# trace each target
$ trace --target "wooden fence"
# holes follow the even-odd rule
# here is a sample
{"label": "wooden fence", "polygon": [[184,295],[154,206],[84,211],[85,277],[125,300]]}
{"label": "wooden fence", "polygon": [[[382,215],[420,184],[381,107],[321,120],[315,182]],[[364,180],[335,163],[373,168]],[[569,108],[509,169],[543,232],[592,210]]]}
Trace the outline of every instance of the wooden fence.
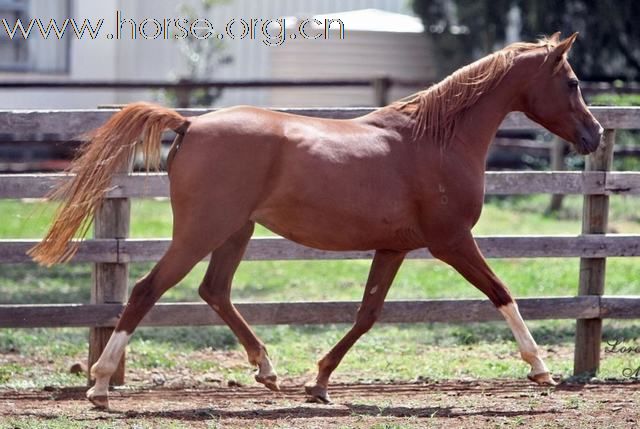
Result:
{"label": "wooden fence", "polygon": [[[323,88],[332,87],[371,88],[373,106],[386,105],[389,101],[389,90],[394,87],[415,90],[429,86],[437,82],[421,80],[405,79],[382,75],[368,77],[341,79],[263,79],[235,80],[197,80],[183,79],[176,81],[126,80],[111,81],[99,80],[74,81],[52,80],[3,80],[0,84],[0,89],[19,90],[35,89],[42,90],[60,89],[69,90],[130,90],[134,89],[153,90],[170,90],[176,92],[180,108],[188,106],[191,91],[202,89],[215,89],[219,90],[232,89],[283,88]],[[640,94],[640,84],[636,82],[626,82],[620,85],[616,85],[609,82],[581,81],[581,90],[583,94],[588,95],[603,93],[632,94]]]}
{"label": "wooden fence", "polygon": [[[580,257],[581,264],[578,296],[519,299],[521,311],[526,319],[578,319],[574,373],[597,372],[600,356],[602,318],[640,318],[640,297],[604,296],[606,257],[640,257],[640,235],[606,234],[609,195],[640,195],[640,172],[610,172],[616,130],[640,128],[640,108],[592,108],[593,112],[606,130],[601,148],[590,156],[585,172],[488,172],[486,176],[486,193],[508,195],[543,193],[584,195],[583,229],[581,235],[543,236],[508,236],[478,237],[479,244],[486,257],[495,258]],[[95,219],[95,238],[82,243],[74,261],[95,263],[91,303],[52,305],[0,305],[0,327],[91,327],[90,362],[94,361],[100,353],[127,296],[128,263],[159,260],[170,241],[128,238],[130,198],[167,197],[167,179],[165,174],[132,174],[124,172],[115,179],[106,201]],[[115,110],[69,110],[65,111],[0,111],[0,133],[11,133],[14,140],[30,141],[34,139],[60,141],[71,139],[103,123]],[[388,301],[380,321],[391,323],[499,321],[501,316],[487,299]],[[252,324],[307,324],[352,322],[359,302],[274,302],[237,305],[239,310]],[[373,252],[325,252],[304,247],[280,238],[256,238],[251,241],[244,260],[284,260],[369,259]],[[157,304],[141,324],[148,326],[210,325],[223,323],[206,304],[198,303]],[[57,174],[0,175],[0,198],[41,198],[65,176]],[[25,253],[37,240],[6,240],[0,240],[0,264],[30,263]],[[341,109],[279,109],[304,115],[338,118],[349,118],[368,113],[371,109],[345,108]],[[506,130],[539,129],[521,114],[510,114],[500,128]],[[427,250],[411,252],[409,258],[431,258]],[[201,114],[207,110],[191,109],[180,111],[187,115]],[[113,382],[123,383],[123,365]]]}

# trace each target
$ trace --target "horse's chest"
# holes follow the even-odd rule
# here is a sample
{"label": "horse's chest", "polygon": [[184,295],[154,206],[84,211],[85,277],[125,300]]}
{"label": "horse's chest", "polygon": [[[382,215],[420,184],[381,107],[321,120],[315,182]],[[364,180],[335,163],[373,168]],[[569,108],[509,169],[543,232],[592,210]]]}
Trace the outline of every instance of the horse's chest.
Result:
{"label": "horse's chest", "polygon": [[433,238],[439,239],[448,235],[455,234],[462,229],[471,229],[479,219],[483,204],[483,186],[466,185],[458,183],[448,184],[439,184],[420,201],[420,226],[429,243]]}

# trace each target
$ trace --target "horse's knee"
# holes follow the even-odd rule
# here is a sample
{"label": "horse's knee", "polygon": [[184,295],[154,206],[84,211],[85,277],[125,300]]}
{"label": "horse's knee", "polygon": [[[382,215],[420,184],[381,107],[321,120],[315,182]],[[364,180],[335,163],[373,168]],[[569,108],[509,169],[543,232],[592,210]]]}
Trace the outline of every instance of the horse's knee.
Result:
{"label": "horse's knee", "polygon": [[209,291],[204,283],[201,283],[198,289],[199,296],[206,302],[209,303],[210,299],[210,295],[211,295]]}
{"label": "horse's knee", "polygon": [[216,288],[212,288],[208,283],[202,283],[198,290],[199,296],[215,310],[218,311],[220,310],[230,303],[230,299],[228,295],[229,294],[218,292]]}
{"label": "horse's knee", "polygon": [[157,290],[154,286],[150,277],[146,277],[136,283],[132,291],[124,311],[121,316],[116,328],[117,331],[125,331],[130,334],[134,331],[142,318],[161,296],[163,292]]}
{"label": "horse's knee", "polygon": [[139,307],[150,307],[158,300],[162,293],[154,288],[150,276],[148,276],[138,281],[133,288],[129,300],[129,305],[133,305]]}
{"label": "horse's knee", "polygon": [[219,300],[214,293],[211,292],[210,288],[206,283],[202,283],[199,287],[198,291],[199,295],[204,301],[213,306],[217,304]]}

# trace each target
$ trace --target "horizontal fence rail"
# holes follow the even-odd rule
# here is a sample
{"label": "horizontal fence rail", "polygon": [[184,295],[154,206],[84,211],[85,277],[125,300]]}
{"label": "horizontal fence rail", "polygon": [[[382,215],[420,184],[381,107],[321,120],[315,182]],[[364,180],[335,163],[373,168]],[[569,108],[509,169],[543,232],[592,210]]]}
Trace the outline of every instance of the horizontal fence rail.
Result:
{"label": "horizontal fence rail", "polygon": [[[603,235],[599,234],[587,235],[566,235],[544,236],[477,236],[476,240],[484,255],[489,258],[525,258],[576,257],[591,258],[640,256],[640,235],[630,234]],[[169,239],[117,239],[93,239],[82,242],[72,262],[100,262],[109,263],[150,262],[159,260],[171,244]],[[373,251],[325,251],[306,247],[282,238],[259,237],[251,239],[244,257],[246,261],[301,260],[348,260],[369,259],[373,258]],[[26,255],[26,251],[40,241],[36,240],[0,240],[0,264],[30,263],[31,259]],[[431,259],[432,255],[424,248],[408,253],[407,259]]]}
{"label": "horizontal fence rail", "polygon": [[[640,173],[630,172],[487,172],[485,176],[485,193],[492,195],[520,195],[545,193],[564,194],[605,195],[621,194],[630,195],[640,195]],[[152,198],[169,196],[169,184],[167,175],[163,173],[137,174],[115,176],[106,198]],[[67,177],[63,174],[0,174],[0,198],[43,198]]]}
{"label": "horizontal fence rail", "polygon": [[[214,88],[223,89],[248,88],[293,88],[304,87],[308,88],[321,87],[370,87],[379,81],[384,81],[387,87],[416,88],[427,87],[437,82],[414,79],[402,79],[389,76],[373,76],[364,78],[342,79],[260,79],[238,80],[209,80],[195,81],[186,79],[175,81],[133,80],[120,80],[116,81],[106,80],[6,80],[0,83],[0,89],[13,89],[17,90],[36,89],[64,89],[68,90],[101,89],[126,90],[137,89],[154,89],[187,90]],[[610,82],[594,81],[581,81],[580,85],[582,93],[620,93],[631,94],[640,93],[640,82],[625,82],[619,85]]]}
{"label": "horizontal fence rail", "polygon": [[[118,109],[97,109],[95,110],[39,110],[35,111],[21,110],[0,110],[0,140],[33,141],[60,141],[73,140],[104,123]],[[605,129],[639,129],[640,107],[591,107],[590,110]],[[376,109],[370,108],[273,108],[277,111],[315,117],[342,119],[350,119],[370,113]],[[525,130],[542,130],[541,126],[530,120],[520,113],[510,113],[500,126],[500,130],[508,131]],[[178,109],[184,116],[196,116],[214,111],[219,109]]]}
{"label": "horizontal fence rail", "polygon": [[84,81],[18,80],[0,82],[0,89],[16,89],[20,90],[31,89],[113,89],[117,90],[148,89],[193,90],[207,88],[217,89],[232,88],[248,89],[253,88],[300,88],[351,87],[370,87],[378,80],[386,80],[389,84],[404,87],[426,86],[433,83],[425,81],[393,80],[377,77],[358,79],[279,79],[259,80],[255,79],[226,81],[218,80],[196,81],[187,80],[173,81],[156,81],[126,80],[112,81],[100,80]]}
{"label": "horizontal fence rail", "polygon": [[[54,305],[0,305],[0,328],[73,327],[114,327],[123,308],[121,304],[58,304]],[[523,317],[528,320],[614,318],[618,319],[637,318],[640,311],[640,300],[631,297],[589,296],[570,297],[524,298],[517,301]],[[487,299],[434,300],[415,300],[407,301],[391,300],[386,302],[380,319],[380,323],[416,323],[439,322],[452,323],[498,321],[504,318]],[[337,301],[333,302],[285,302],[237,303],[237,309],[250,324],[261,325],[304,325],[334,323],[353,323],[360,301]],[[141,326],[187,326],[220,325],[225,324],[206,303],[161,303],[156,305],[142,321]]]}

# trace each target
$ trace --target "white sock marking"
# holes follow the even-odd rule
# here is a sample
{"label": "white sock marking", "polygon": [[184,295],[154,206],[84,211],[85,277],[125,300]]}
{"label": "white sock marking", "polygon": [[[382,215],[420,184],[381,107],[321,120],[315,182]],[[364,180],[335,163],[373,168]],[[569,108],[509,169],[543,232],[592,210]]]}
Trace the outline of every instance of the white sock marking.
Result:
{"label": "white sock marking", "polygon": [[261,350],[261,355],[260,360],[258,364],[258,375],[261,377],[278,376],[273,368],[269,358],[265,352]]}
{"label": "white sock marking", "polygon": [[130,337],[125,331],[120,331],[112,334],[103,352],[98,360],[91,369],[91,375],[96,378],[94,387],[89,390],[88,395],[93,396],[108,396],[109,379],[116,369]]}
{"label": "white sock marking", "polygon": [[520,350],[522,358],[531,365],[532,369],[530,373],[531,376],[549,371],[540,357],[537,344],[531,335],[520,314],[517,306],[513,302],[506,305],[498,308],[505,318],[507,323],[512,331]]}

